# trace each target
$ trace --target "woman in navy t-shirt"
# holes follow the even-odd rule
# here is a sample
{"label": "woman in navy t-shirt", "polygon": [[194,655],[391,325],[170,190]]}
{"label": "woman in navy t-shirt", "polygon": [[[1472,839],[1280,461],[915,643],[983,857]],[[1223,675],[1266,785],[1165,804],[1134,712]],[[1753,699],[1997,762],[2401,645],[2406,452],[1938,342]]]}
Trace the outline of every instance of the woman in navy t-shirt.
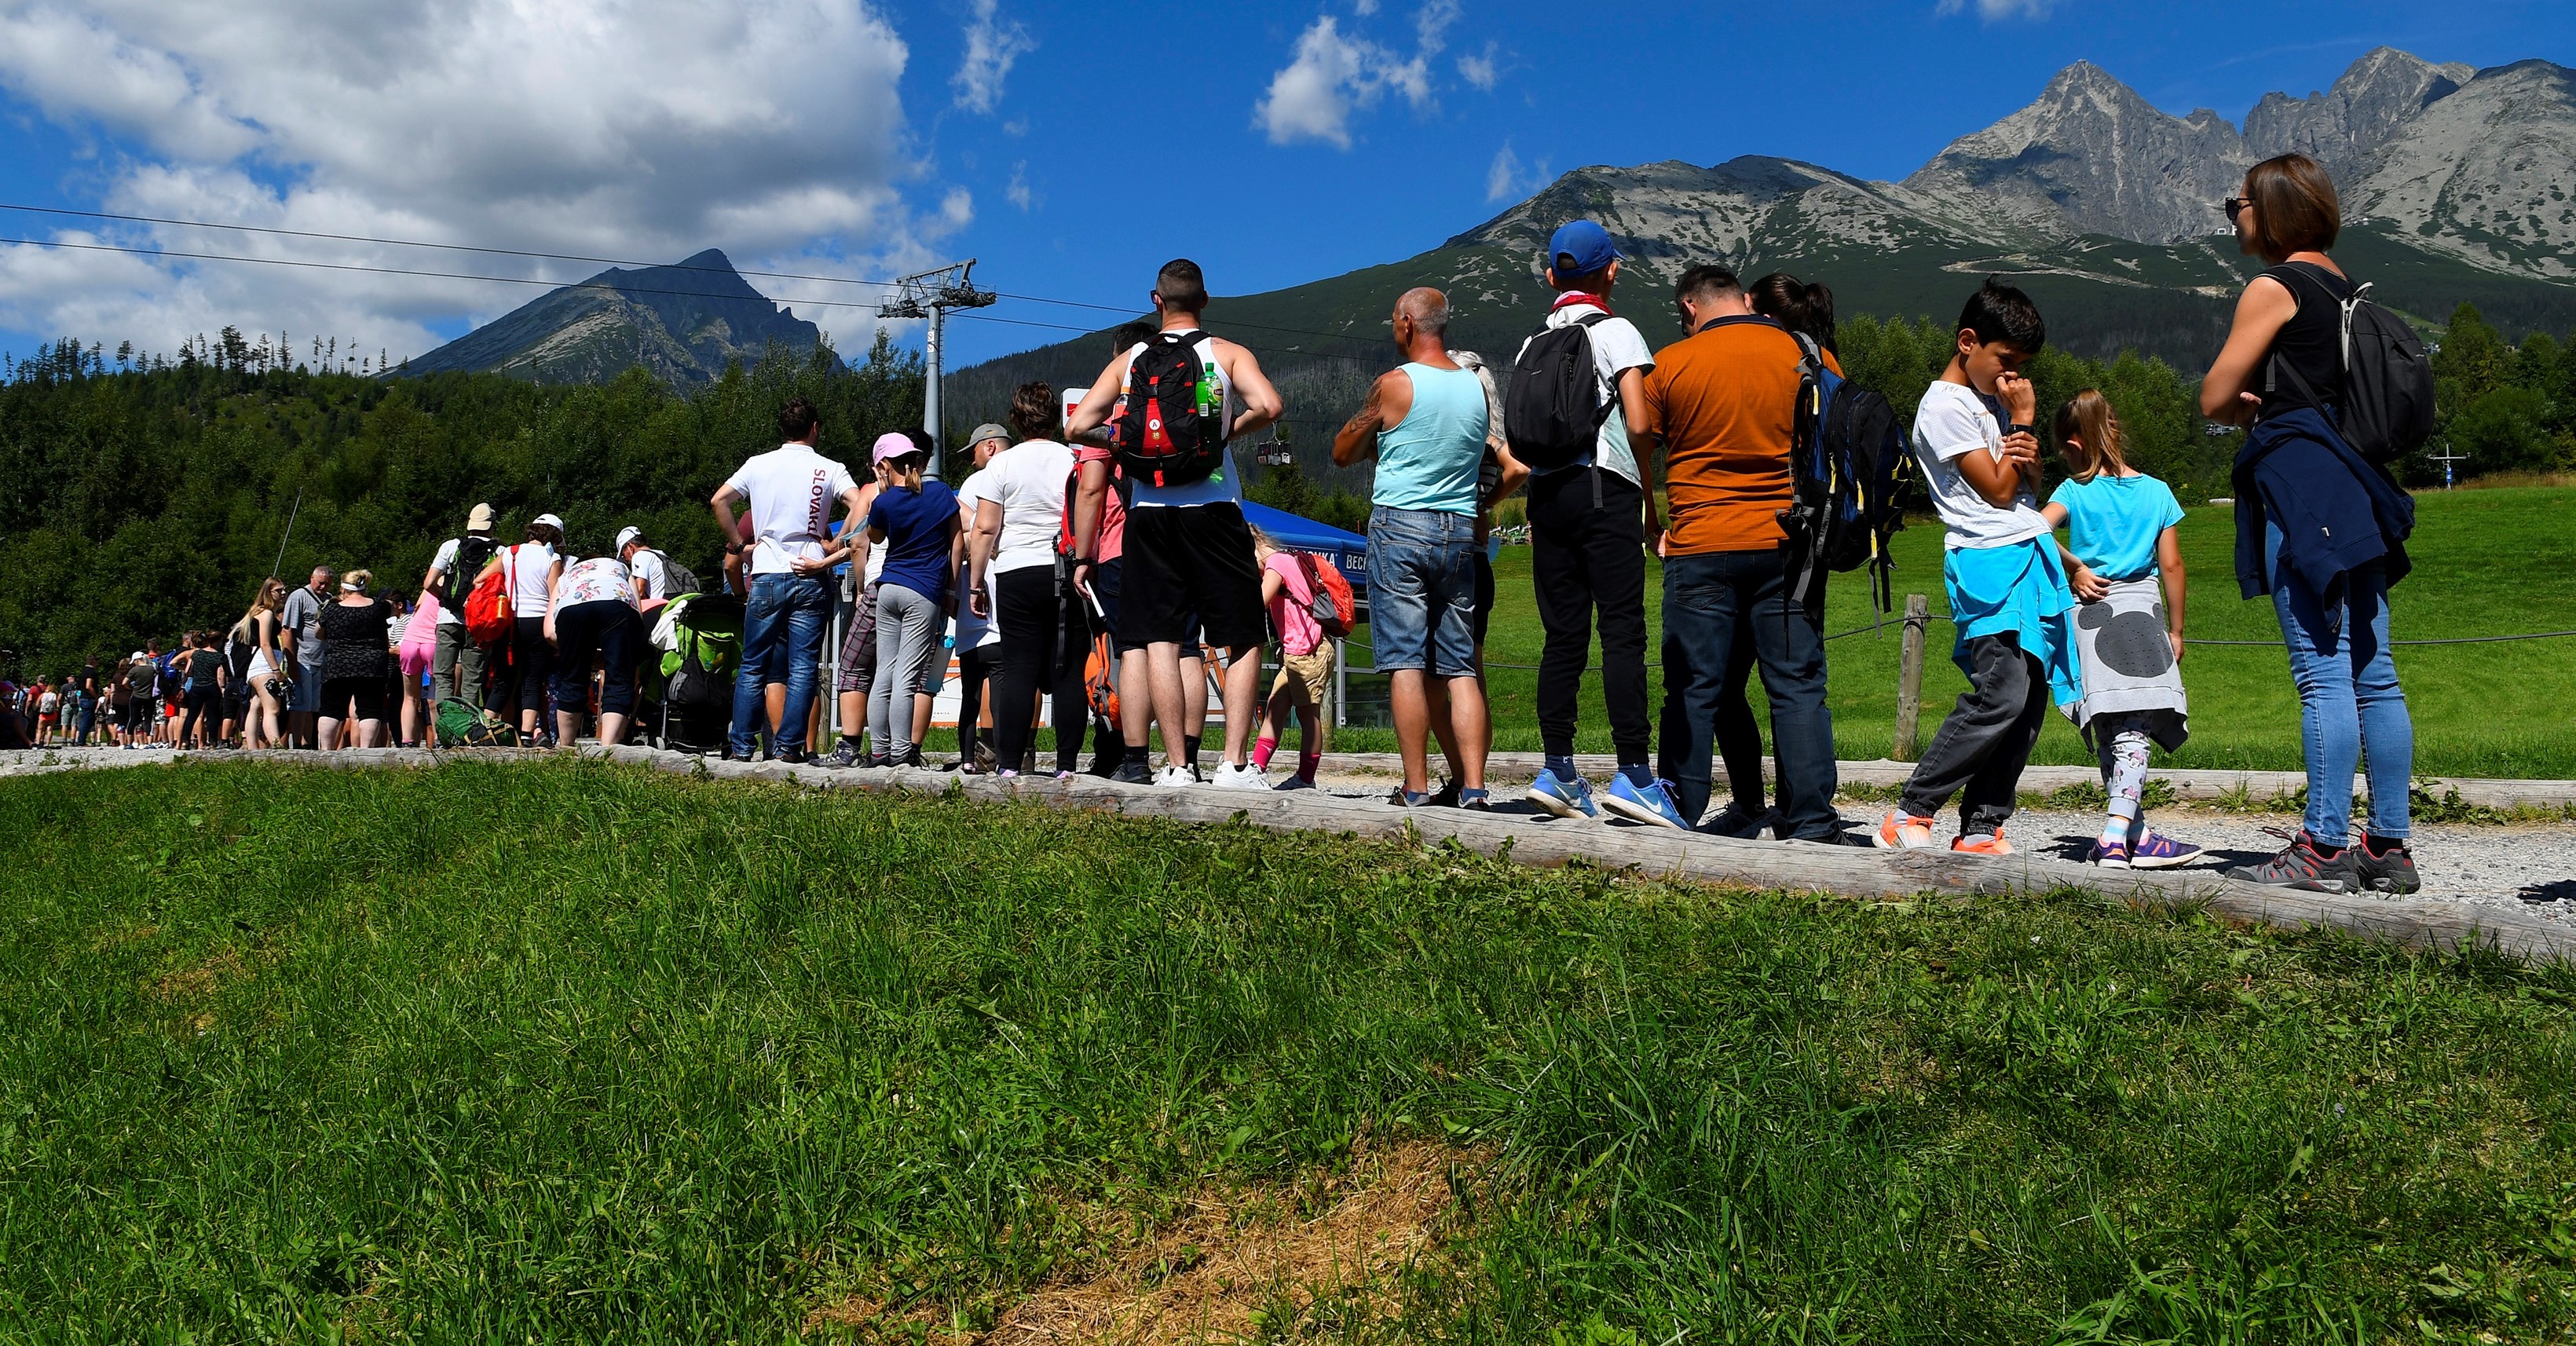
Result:
{"label": "woman in navy t-shirt", "polygon": [[875,441],[873,465],[880,489],[866,517],[870,544],[884,549],[886,559],[878,585],[877,662],[867,708],[871,750],[892,765],[920,765],[919,745],[910,742],[913,689],[920,687],[945,625],[948,596],[954,588],[953,539],[958,527],[958,503],[946,484],[923,476],[930,452],[926,434],[889,432]]}

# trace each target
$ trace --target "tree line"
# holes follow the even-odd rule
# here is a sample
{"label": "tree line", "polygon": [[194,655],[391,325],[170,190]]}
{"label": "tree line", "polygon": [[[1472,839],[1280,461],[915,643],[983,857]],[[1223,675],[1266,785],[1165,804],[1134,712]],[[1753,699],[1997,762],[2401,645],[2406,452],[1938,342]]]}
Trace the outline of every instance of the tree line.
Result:
{"label": "tree line", "polygon": [[[922,360],[880,336],[863,361],[841,363],[827,346],[802,356],[778,350],[685,395],[635,369],[604,385],[538,385],[491,373],[378,378],[293,364],[232,333],[205,351],[111,367],[99,347],[64,340],[12,365],[0,387],[0,652],[0,672],[59,674],[93,653],[111,659],[151,637],[230,625],[272,568],[293,580],[318,563],[370,569],[392,591],[415,589],[439,541],[456,534],[473,502],[493,503],[507,538],[538,511],[562,515],[574,551],[606,551],[617,529],[632,522],[702,576],[715,574],[719,540],[704,501],[741,459],[775,445],[774,410],[801,393],[825,410],[824,452],[860,464],[875,434],[921,423]],[[2576,469],[2576,346],[2538,332],[2513,345],[2464,304],[2441,334],[2435,359],[2442,418],[2431,446],[2397,466],[2410,485],[2440,481],[2436,452],[2464,453],[2466,475]],[[2127,427],[2132,461],[2193,502],[2225,493],[2239,434],[2208,435],[2197,413],[2197,382],[2160,359],[2127,353],[2105,362],[2050,349],[2029,365],[2044,412],[2085,385],[2104,389]],[[1349,406],[1297,405],[1287,434],[1298,464],[1247,470],[1247,493],[1264,503],[1356,531],[1367,519],[1365,478],[1306,467],[1324,456],[1329,429],[1365,389],[1365,372],[1336,366],[1295,382],[1310,400],[1345,390]],[[1887,395],[1905,420],[1948,358],[1953,334],[1941,323],[1858,317],[1840,325],[1840,359],[1850,377]],[[967,424],[950,425],[952,447],[961,448]]]}

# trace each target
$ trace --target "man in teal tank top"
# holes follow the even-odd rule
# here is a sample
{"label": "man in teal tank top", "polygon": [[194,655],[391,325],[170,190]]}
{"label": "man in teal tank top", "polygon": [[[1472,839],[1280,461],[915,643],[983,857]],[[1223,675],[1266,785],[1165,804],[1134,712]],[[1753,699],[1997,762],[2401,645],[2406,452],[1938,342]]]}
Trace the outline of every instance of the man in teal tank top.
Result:
{"label": "man in teal tank top", "polygon": [[1377,669],[1390,672],[1390,693],[1405,778],[1391,801],[1409,807],[1435,802],[1428,781],[1427,743],[1436,734],[1449,763],[1451,785],[1436,800],[1479,809],[1489,807],[1484,778],[1487,708],[1475,665],[1475,557],[1479,478],[1488,432],[1488,409],[1480,380],[1449,358],[1444,347],[1450,309],[1442,292],[1425,287],[1405,292],[1393,311],[1393,336],[1408,362],[1378,378],[1365,405],[1335,436],[1334,461],[1344,467],[1370,457],[1376,461],[1367,554],[1371,633]]}

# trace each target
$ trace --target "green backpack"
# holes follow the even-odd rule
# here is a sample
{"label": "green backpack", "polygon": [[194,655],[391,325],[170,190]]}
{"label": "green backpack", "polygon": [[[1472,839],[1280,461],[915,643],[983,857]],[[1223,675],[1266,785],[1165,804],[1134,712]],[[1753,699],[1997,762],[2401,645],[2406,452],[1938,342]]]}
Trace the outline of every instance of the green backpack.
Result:
{"label": "green backpack", "polygon": [[519,731],[491,713],[458,699],[449,699],[438,703],[435,709],[434,722],[436,744],[443,748],[478,747],[520,747]]}

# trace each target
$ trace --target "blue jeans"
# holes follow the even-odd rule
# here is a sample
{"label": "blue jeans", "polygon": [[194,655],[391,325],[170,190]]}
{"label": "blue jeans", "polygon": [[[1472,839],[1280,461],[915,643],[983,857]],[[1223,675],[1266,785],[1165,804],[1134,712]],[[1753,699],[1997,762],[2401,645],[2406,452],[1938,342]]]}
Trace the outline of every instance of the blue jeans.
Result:
{"label": "blue jeans", "polygon": [[765,715],[765,683],[783,680],[787,689],[775,746],[777,753],[801,752],[817,684],[819,660],[834,602],[823,578],[800,578],[788,572],[754,575],[746,607],[743,644],[729,737],[733,756],[748,759],[756,746],[756,730]]}
{"label": "blue jeans", "polygon": [[1467,677],[1476,674],[1474,622],[1477,591],[1473,515],[1379,507],[1372,511],[1367,544],[1371,638],[1377,670],[1423,670],[1436,677]]}
{"label": "blue jeans", "polygon": [[1832,802],[1838,783],[1831,717],[1826,698],[1826,666],[1818,620],[1788,598],[1783,554],[1775,549],[1676,556],[1664,560],[1663,643],[1665,690],[1663,772],[1677,787],[1676,808],[1694,825],[1709,806],[1714,729],[1738,632],[1748,635],[1771,709],[1781,838],[1830,841],[1842,827]]}
{"label": "blue jeans", "polygon": [[2413,740],[2411,720],[2391,656],[2386,574],[2375,564],[2346,572],[2340,602],[2331,607],[2280,559],[2282,534],[2267,522],[2264,560],[2272,578],[2272,593],[2301,701],[2302,739],[2310,792],[2303,825],[2309,834],[2326,845],[2349,844],[2353,777],[2366,756],[2370,807],[2369,834],[2390,838],[2408,837]]}

